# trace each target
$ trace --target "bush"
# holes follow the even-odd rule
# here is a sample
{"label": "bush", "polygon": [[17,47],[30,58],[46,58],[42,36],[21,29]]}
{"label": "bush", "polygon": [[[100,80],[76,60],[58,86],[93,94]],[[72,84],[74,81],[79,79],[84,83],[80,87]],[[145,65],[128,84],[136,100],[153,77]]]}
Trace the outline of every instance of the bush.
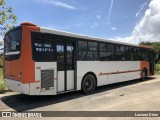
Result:
{"label": "bush", "polygon": [[5,89],[3,78],[3,70],[4,69],[0,68],[0,93],[2,93]]}
{"label": "bush", "polygon": [[156,66],[156,70],[157,74],[160,74],[160,64],[157,64]]}

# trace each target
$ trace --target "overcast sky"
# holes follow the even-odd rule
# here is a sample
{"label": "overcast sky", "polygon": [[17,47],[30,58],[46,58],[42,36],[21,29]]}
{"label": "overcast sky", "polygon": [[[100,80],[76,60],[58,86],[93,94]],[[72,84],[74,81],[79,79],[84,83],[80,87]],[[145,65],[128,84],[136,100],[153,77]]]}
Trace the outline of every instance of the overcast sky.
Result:
{"label": "overcast sky", "polygon": [[37,25],[50,28],[71,32],[81,34],[92,36],[109,39],[117,40],[136,44],[142,41],[160,41],[160,0],[102,0],[6,0],[8,6],[12,6],[13,9],[18,18],[18,25],[22,22],[26,21],[31,22]]}

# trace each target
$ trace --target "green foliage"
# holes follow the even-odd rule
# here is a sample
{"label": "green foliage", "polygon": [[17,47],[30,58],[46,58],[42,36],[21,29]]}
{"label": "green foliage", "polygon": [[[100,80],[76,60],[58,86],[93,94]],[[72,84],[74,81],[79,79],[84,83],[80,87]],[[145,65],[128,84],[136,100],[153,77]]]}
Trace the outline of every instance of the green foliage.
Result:
{"label": "green foliage", "polygon": [[156,66],[156,70],[157,74],[160,74],[160,64],[157,64]]}
{"label": "green foliage", "polygon": [[7,7],[6,4],[5,0],[0,0],[0,35],[3,37],[7,30],[11,29],[15,23],[16,23],[17,19],[16,15],[13,14],[13,10],[12,7]]}
{"label": "green foliage", "polygon": [[[14,27],[15,22],[16,24],[17,19],[16,15],[13,14],[13,10],[12,7],[8,7],[6,4],[5,0],[0,0],[0,36],[3,38],[6,32],[7,31],[13,27]],[[3,42],[4,41],[0,40],[0,59],[2,58],[3,48]]]}
{"label": "green foliage", "polygon": [[0,67],[4,66],[3,65],[3,59],[4,58],[0,57]]}
{"label": "green foliage", "polygon": [[151,46],[158,52],[160,52],[160,42],[141,42],[140,45],[144,45]]}
{"label": "green foliage", "polygon": [[[158,64],[160,64],[160,42],[141,42],[140,45],[144,45],[151,46],[159,53],[159,60]],[[158,68],[159,70],[160,66],[158,66]]]}
{"label": "green foliage", "polygon": [[[16,24],[17,19],[16,15],[13,14],[13,10],[12,7],[8,7],[6,4],[5,0],[0,0],[0,36],[3,38],[6,32],[7,31],[13,27],[14,27],[14,24]],[[3,69],[2,71],[3,62],[2,58],[4,57],[2,57],[3,47],[2,49],[3,45],[3,41],[1,39],[0,41],[0,93],[4,91],[5,89],[3,78]]]}
{"label": "green foliage", "polygon": [[2,93],[5,89],[3,78],[3,70],[4,69],[0,68],[0,93]]}

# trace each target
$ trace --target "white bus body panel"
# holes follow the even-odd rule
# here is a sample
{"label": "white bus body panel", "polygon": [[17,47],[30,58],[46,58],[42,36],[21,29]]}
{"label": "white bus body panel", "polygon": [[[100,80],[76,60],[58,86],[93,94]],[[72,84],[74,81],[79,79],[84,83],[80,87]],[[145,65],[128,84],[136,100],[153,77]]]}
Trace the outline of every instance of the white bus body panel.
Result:
{"label": "white bus body panel", "polygon": [[[67,86],[67,90],[73,90],[74,88],[74,82],[75,84],[74,79],[74,70],[69,70],[65,71],[67,72],[67,81],[66,82]],[[64,88],[65,84],[65,78],[64,80],[65,76],[64,71],[58,71],[58,92],[64,92],[65,90],[65,86]]]}
{"label": "white bus body panel", "polygon": [[[35,62],[35,80],[38,82],[34,82],[36,83],[30,85],[30,92],[31,90],[30,94],[37,95],[56,95],[57,93],[57,63],[55,62]],[[41,70],[53,70],[54,72],[54,79],[53,77],[54,81],[54,85],[53,89],[49,90],[41,90]],[[36,91],[36,87],[40,87],[40,89],[37,89]]]}
{"label": "white bus body panel", "polygon": [[[77,61],[77,90],[81,90],[81,85],[82,79],[85,74],[89,72],[94,72],[97,78],[97,86],[100,86],[115,83],[126,81],[132,80],[140,78],[140,61],[106,61]],[[106,75],[101,75],[101,73],[106,73]],[[110,73],[117,73],[115,74],[108,74]],[[130,72],[125,72],[126,71],[132,71]],[[120,73],[120,72],[124,72],[124,73]]]}
{"label": "white bus body panel", "polygon": [[75,79],[74,81],[75,78],[74,75],[74,70],[67,70],[67,90],[73,90],[74,88]]}
{"label": "white bus body panel", "polygon": [[64,87],[65,84],[64,81],[65,83],[64,79],[65,75],[64,77],[64,71],[58,71],[58,92],[61,92],[65,90]]}

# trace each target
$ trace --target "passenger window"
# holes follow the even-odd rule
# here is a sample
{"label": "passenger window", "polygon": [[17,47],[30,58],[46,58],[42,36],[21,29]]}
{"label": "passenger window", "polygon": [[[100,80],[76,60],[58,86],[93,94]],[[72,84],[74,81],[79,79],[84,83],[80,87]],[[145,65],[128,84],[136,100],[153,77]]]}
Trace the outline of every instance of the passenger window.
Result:
{"label": "passenger window", "polygon": [[87,58],[87,60],[97,60],[98,58],[98,52],[96,51],[97,52],[92,51],[88,51]]}
{"label": "passenger window", "polygon": [[87,58],[87,51],[80,51],[79,50],[78,55],[79,60],[86,60]]}
{"label": "passenger window", "polygon": [[125,51],[125,47],[124,46],[120,46],[120,52],[124,53]]}
{"label": "passenger window", "polygon": [[99,47],[100,47],[100,51],[107,51],[107,45],[105,44],[100,44]]}
{"label": "passenger window", "polygon": [[113,53],[114,53],[114,45],[110,44],[107,44],[107,51]]}
{"label": "passenger window", "polygon": [[87,50],[87,42],[85,41],[80,41],[79,40],[78,45],[79,50]]}
{"label": "passenger window", "polygon": [[97,51],[98,47],[98,44],[95,42],[88,42],[88,50],[91,51],[89,50],[93,51]]}
{"label": "passenger window", "polygon": [[108,44],[100,44],[100,60],[103,61],[108,61],[113,60],[114,52],[114,45]]}
{"label": "passenger window", "polygon": [[118,45],[116,45],[115,48],[116,53],[120,52],[120,46]]}
{"label": "passenger window", "polygon": [[[121,46],[117,45],[115,47],[116,51],[115,55],[115,59],[119,61],[120,61],[124,60],[122,59],[123,55],[121,49],[122,49]],[[123,49],[123,51],[124,51],[124,50]]]}
{"label": "passenger window", "polygon": [[89,60],[87,61],[92,60],[97,60],[98,58],[98,43],[97,42],[93,42],[79,41],[78,44],[78,49],[79,47],[78,52],[78,59],[81,60]]}

